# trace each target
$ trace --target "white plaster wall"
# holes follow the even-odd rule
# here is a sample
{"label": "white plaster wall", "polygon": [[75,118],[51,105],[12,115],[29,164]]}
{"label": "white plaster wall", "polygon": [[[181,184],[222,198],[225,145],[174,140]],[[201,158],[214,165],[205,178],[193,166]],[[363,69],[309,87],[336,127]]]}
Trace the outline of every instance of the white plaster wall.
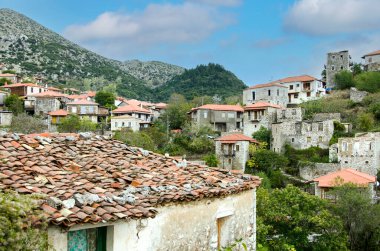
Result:
{"label": "white plaster wall", "polygon": [[[202,251],[217,250],[217,218],[226,217],[222,229],[222,244],[226,245],[233,242],[238,239],[243,238],[244,242],[248,245],[249,250],[256,250],[256,230],[254,213],[256,209],[255,189],[223,198],[209,199],[186,203],[169,205],[158,208],[158,213],[156,217],[152,219],[121,221],[115,223],[108,227],[107,232],[107,250],[112,251],[130,250],[143,251],[166,251],[170,250],[187,251]],[[56,251],[67,251],[67,233],[62,233],[59,228],[53,226],[49,228],[49,238],[52,242]],[[87,224],[74,228],[73,230],[96,227],[97,225]]]}

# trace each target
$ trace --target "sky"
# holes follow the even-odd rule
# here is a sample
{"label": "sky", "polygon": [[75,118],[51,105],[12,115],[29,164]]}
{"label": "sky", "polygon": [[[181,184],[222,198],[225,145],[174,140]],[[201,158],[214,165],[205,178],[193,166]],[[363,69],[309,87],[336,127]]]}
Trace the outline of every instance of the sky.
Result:
{"label": "sky", "polygon": [[308,74],[319,78],[325,64],[327,51],[349,50],[354,62],[361,62],[361,56],[369,52],[380,50],[380,0],[165,0],[161,1],[129,0],[0,0],[0,8],[9,8],[21,13],[78,44],[103,56],[122,61],[136,59],[144,61],[155,60],[173,64],[188,68],[193,68],[200,64],[217,63],[236,74],[248,86],[259,84],[290,76]]}

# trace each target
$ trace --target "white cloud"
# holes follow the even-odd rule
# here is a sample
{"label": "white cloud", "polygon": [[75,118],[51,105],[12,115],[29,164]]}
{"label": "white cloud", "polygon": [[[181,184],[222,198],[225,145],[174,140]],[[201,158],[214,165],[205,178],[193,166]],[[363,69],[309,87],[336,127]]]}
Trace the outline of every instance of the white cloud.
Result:
{"label": "white cloud", "polygon": [[193,2],[205,4],[219,6],[227,6],[231,7],[238,6],[242,3],[242,0],[186,0],[189,2]]}
{"label": "white cloud", "polygon": [[286,29],[310,35],[325,35],[341,33],[348,33],[360,31],[376,30],[380,28],[380,0],[297,0],[286,15],[284,24]]}
{"label": "white cloud", "polygon": [[94,20],[86,24],[78,24],[67,27],[64,32],[64,36],[80,44],[106,56],[119,58],[127,56],[133,51],[145,50],[155,46],[166,46],[176,44],[199,42],[206,38],[220,28],[225,26],[233,22],[233,18],[229,15],[222,13],[215,7],[186,2],[182,4],[149,4],[143,11],[139,12],[124,13],[120,12],[106,12],[100,15]]}

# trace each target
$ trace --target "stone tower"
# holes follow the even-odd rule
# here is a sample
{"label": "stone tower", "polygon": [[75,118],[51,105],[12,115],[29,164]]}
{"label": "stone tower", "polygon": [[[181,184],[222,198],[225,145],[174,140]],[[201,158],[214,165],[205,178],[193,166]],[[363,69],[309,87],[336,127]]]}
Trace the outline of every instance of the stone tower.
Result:
{"label": "stone tower", "polygon": [[350,56],[348,50],[343,50],[345,51],[335,52],[331,52],[327,54],[326,75],[326,88],[331,88],[335,87],[334,76],[335,78],[336,72],[337,73],[343,70],[349,70],[350,64]]}

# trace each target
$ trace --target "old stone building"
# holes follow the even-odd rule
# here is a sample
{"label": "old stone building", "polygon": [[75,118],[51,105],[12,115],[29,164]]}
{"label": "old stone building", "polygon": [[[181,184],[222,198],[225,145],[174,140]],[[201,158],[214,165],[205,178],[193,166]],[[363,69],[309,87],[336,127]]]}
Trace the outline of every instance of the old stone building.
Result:
{"label": "old stone building", "polygon": [[219,166],[224,169],[231,170],[239,170],[243,172],[245,171],[245,167],[246,163],[249,159],[249,144],[258,144],[258,142],[254,139],[245,135],[238,133],[232,133],[230,134],[226,134],[216,139],[215,140],[215,147],[216,155],[219,161],[220,161]]}
{"label": "old stone building", "polygon": [[329,147],[329,142],[334,132],[334,123],[335,119],[327,119],[323,120],[311,119],[313,120],[293,121],[286,121],[272,124],[272,138],[271,149],[276,152],[284,152],[284,146],[287,144],[291,146],[296,149],[306,149],[313,146],[317,146],[321,148],[328,149]]}
{"label": "old stone building", "polygon": [[4,135],[0,141],[0,158],[8,158],[7,162],[0,162],[0,191],[12,190],[22,194],[39,193],[44,199],[38,202],[48,221],[48,238],[55,251],[82,250],[105,250],[109,251],[132,250],[176,250],[180,251],[201,250],[217,251],[241,238],[247,244],[249,250],[256,250],[256,188],[260,183],[260,178],[251,175],[239,174],[188,163],[186,167],[180,166],[174,159],[144,150],[126,145],[119,141],[106,139],[102,136],[50,134],[45,133],[41,135]]}
{"label": "old stone building", "polygon": [[147,122],[140,119],[130,115],[123,115],[121,116],[115,116],[111,117],[111,131],[116,131],[124,129],[129,129],[136,132],[143,128],[145,128],[147,124],[144,122]]}
{"label": "old stone building", "polygon": [[372,175],[376,175],[380,168],[380,133],[376,132],[377,133],[360,133],[356,134],[354,138],[339,138],[337,145],[332,147],[330,150],[330,159],[334,159],[340,163],[342,167],[349,167],[362,172]]}
{"label": "old stone building", "polygon": [[59,110],[65,107],[66,102],[68,102],[67,95],[65,94],[53,91],[45,91],[47,92],[43,92],[31,95],[28,96],[28,100],[33,100],[34,98],[34,112],[36,115],[47,116],[49,112],[51,112]]}
{"label": "old stone building", "polygon": [[276,105],[261,101],[254,104],[251,104],[244,107],[244,112],[243,131],[244,135],[251,137],[253,133],[257,132],[261,127],[268,128],[266,129],[271,129],[272,123],[276,122],[277,112],[279,110],[286,110],[278,105]]}
{"label": "old stone building", "polygon": [[127,115],[131,116],[135,118],[143,121],[149,123],[153,121],[153,115],[151,111],[140,106],[127,104],[122,106],[121,106],[116,109],[112,111],[112,115],[115,116],[120,116]]}
{"label": "old stone building", "polygon": [[246,105],[253,104],[261,101],[286,107],[288,103],[288,88],[275,81],[270,83],[256,85],[244,90],[243,93],[243,103]]}
{"label": "old stone building", "polygon": [[3,78],[8,79],[6,80],[10,80],[8,81],[13,84],[18,83],[21,81],[21,77],[15,74],[11,73],[0,73],[0,79]]}
{"label": "old stone building", "polygon": [[78,115],[81,119],[87,119],[94,123],[98,123],[99,106],[97,103],[84,99],[76,101],[67,103],[67,110],[70,114],[74,114]]}
{"label": "old stone building", "polygon": [[243,114],[244,110],[241,106],[237,105],[224,105],[212,104],[208,104],[193,109],[189,112],[191,119],[193,125],[206,126],[210,126],[216,131],[220,132],[224,132],[241,131],[243,126]]}
{"label": "old stone building", "polygon": [[326,73],[326,87],[329,89],[335,87],[335,80],[334,80],[336,73],[337,73],[344,70],[349,70],[350,68],[350,60],[351,58],[347,49],[343,51],[337,52],[331,52],[327,54],[327,62],[325,67]]}
{"label": "old stone building", "polygon": [[380,50],[378,50],[367,54],[362,57],[364,60],[364,69],[367,71],[380,71]]}

